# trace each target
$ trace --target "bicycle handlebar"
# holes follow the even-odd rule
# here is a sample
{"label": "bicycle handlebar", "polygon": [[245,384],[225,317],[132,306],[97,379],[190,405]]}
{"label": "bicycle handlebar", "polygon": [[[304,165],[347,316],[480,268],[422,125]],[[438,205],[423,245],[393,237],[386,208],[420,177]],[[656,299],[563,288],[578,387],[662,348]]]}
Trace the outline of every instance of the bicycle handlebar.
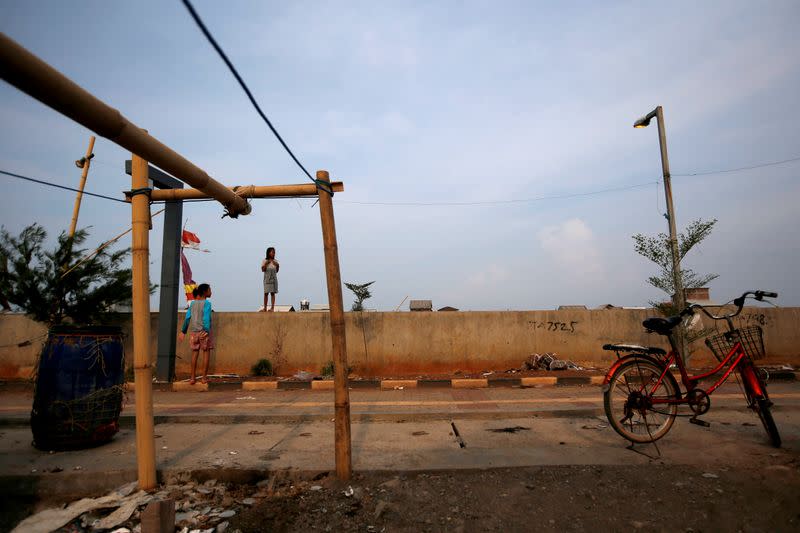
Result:
{"label": "bicycle handlebar", "polygon": [[747,291],[737,298],[733,300],[733,304],[737,307],[736,311],[725,315],[714,315],[704,308],[705,306],[698,304],[692,304],[685,309],[679,314],[682,316],[694,315],[695,309],[699,309],[712,319],[715,320],[720,320],[732,318],[741,313],[746,299],[749,297],[762,302],[764,298],[778,298],[778,293],[770,291],[754,290],[756,291]]}

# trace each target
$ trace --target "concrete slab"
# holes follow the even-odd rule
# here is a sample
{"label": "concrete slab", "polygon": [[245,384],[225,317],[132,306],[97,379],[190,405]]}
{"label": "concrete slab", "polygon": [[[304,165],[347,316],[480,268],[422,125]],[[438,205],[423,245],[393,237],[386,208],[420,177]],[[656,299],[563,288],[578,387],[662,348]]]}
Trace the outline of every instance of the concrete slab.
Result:
{"label": "concrete slab", "polygon": [[317,380],[311,382],[311,390],[334,390],[334,380]]}
{"label": "concrete slab", "polygon": [[521,377],[521,386],[553,386],[557,384],[558,378],[549,376],[544,376],[540,377]]}
{"label": "concrete slab", "polygon": [[189,382],[179,381],[181,382],[172,382],[172,392],[205,392],[209,390],[209,383],[202,383],[198,381],[194,384],[190,384]]}

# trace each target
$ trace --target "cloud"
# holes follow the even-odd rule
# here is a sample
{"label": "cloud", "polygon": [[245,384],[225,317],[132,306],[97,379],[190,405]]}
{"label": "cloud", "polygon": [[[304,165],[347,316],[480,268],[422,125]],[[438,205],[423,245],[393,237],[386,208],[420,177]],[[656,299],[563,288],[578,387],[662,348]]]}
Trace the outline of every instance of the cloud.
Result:
{"label": "cloud", "polygon": [[564,271],[576,276],[591,277],[596,280],[602,277],[603,271],[599,249],[591,230],[584,221],[578,218],[571,218],[560,224],[545,227],[537,233],[537,238],[542,249],[553,262]]}
{"label": "cloud", "polygon": [[496,263],[492,263],[482,267],[467,278],[467,285],[470,290],[485,290],[495,288],[501,285],[509,279],[509,271],[504,267]]}

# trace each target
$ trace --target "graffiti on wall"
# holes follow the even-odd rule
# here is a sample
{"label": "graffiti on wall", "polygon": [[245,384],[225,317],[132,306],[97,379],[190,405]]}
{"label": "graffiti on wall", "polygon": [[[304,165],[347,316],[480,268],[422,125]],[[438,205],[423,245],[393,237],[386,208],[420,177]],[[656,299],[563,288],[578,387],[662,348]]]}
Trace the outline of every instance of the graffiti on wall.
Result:
{"label": "graffiti on wall", "polygon": [[536,330],[542,330],[551,332],[576,333],[576,327],[579,323],[579,321],[562,322],[556,321],[539,321],[531,320],[527,322]]}

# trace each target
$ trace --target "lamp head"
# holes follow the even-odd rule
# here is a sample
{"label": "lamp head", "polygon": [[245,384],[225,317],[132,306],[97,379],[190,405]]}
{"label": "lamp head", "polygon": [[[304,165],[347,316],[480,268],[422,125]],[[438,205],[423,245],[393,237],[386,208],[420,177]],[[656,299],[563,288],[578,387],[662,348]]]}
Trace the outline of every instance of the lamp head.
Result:
{"label": "lamp head", "polygon": [[634,124],[633,127],[636,128],[644,128],[648,126],[650,122],[651,118],[649,115],[648,115],[638,119]]}

